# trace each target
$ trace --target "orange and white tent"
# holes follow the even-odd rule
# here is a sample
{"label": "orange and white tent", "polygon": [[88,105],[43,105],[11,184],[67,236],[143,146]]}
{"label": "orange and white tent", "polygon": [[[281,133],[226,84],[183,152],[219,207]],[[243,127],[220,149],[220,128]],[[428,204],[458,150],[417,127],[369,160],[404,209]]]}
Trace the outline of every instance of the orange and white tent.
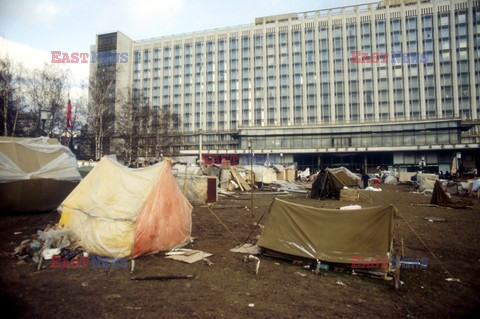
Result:
{"label": "orange and white tent", "polygon": [[166,161],[149,167],[138,169],[130,169],[107,157],[103,157],[99,163],[81,182],[60,205],[61,215],[59,226],[70,230],[72,235],[83,248],[91,254],[118,258],[127,257],[134,258],[142,255],[151,254],[182,246],[190,242],[191,228],[192,223],[191,218],[192,207],[179,188],[172,174],[170,162]]}

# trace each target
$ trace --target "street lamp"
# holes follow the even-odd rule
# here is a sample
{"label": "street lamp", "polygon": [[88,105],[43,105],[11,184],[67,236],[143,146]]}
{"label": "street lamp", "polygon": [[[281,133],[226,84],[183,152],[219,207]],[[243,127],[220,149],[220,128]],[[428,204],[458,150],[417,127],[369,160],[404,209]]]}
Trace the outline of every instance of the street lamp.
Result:
{"label": "street lamp", "polygon": [[42,131],[41,135],[45,134],[45,124],[48,118],[49,118],[50,112],[49,110],[41,109],[40,112],[40,118],[42,122]]}
{"label": "street lamp", "polygon": [[74,134],[72,135],[72,139],[73,151],[76,152],[77,152],[79,147],[79,143],[78,138],[80,137],[76,134]]}

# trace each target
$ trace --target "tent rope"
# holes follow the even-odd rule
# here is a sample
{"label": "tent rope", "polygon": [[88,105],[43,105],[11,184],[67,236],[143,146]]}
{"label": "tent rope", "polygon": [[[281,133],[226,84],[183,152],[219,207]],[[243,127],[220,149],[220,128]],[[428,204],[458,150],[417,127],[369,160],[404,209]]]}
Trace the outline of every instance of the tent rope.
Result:
{"label": "tent rope", "polygon": [[[255,224],[247,238],[244,242],[242,246],[246,244],[250,238],[254,231],[256,229],[263,218],[265,216],[266,212],[264,212],[256,224]],[[273,199],[270,205],[268,210],[266,211],[270,212],[272,206],[274,201],[274,199]]]}
{"label": "tent rope", "polygon": [[235,239],[240,245],[242,244],[241,242],[229,229],[215,213],[211,209],[207,204],[207,208],[221,224]]}
{"label": "tent rope", "polygon": [[57,211],[58,207],[54,209],[38,222],[37,223],[37,228],[48,218],[52,215]]}
{"label": "tent rope", "polygon": [[404,220],[407,225],[413,232],[418,238],[424,246],[430,253],[441,266],[444,270],[450,277],[450,278],[454,278],[452,274],[448,271],[444,264],[440,261],[434,253],[426,244],[420,236],[413,228],[408,222],[405,218],[400,212],[401,211],[397,211],[403,220]]}
{"label": "tent rope", "polygon": [[360,197],[361,196],[364,196],[366,199],[370,201],[370,203],[373,203],[372,197],[369,196],[361,192],[359,192]]}

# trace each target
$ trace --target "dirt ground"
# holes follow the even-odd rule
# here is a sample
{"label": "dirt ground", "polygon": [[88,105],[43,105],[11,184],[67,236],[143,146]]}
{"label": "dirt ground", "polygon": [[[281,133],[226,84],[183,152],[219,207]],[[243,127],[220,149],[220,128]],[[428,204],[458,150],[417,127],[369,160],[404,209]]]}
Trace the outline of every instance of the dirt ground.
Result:
{"label": "dirt ground", "polygon": [[[211,267],[201,260],[193,265],[166,259],[162,253],[136,259],[134,275],[194,275],[194,279],[178,279],[166,281],[132,281],[129,268],[100,269],[96,268],[76,269],[53,269],[47,261],[39,272],[31,259],[20,261],[10,255],[22,240],[32,238],[36,232],[59,221],[59,213],[30,215],[0,216],[0,292],[3,314],[12,313],[21,318],[182,318],[189,317],[212,318],[254,318],[375,317],[419,318],[436,317],[480,317],[480,205],[476,199],[474,209],[461,210],[416,206],[411,203],[428,203],[431,197],[413,193],[410,186],[382,185],[383,192],[364,192],[358,204],[367,207],[394,204],[401,214],[396,220],[394,248],[400,252],[400,238],[404,239],[406,257],[429,257],[427,269],[402,269],[401,279],[404,283],[397,292],[392,281],[333,271],[323,271],[318,275],[288,261],[262,257],[258,276],[254,272],[254,263],[243,263],[243,255],[229,252],[238,243],[205,207],[195,207],[193,211],[193,229],[194,243],[188,247],[212,253]],[[275,195],[255,195],[253,217],[250,209],[250,194],[238,199],[221,198],[213,210],[233,233],[242,241],[246,239],[256,221],[264,214],[268,219],[268,208]],[[349,203],[331,200],[319,201],[297,194],[282,199],[317,207],[337,208]],[[407,224],[405,220],[418,234],[438,259],[434,258]],[[428,222],[424,217],[445,218],[446,222]],[[461,279],[461,283],[445,281],[450,276]],[[257,228],[252,235],[253,242],[261,230]]]}

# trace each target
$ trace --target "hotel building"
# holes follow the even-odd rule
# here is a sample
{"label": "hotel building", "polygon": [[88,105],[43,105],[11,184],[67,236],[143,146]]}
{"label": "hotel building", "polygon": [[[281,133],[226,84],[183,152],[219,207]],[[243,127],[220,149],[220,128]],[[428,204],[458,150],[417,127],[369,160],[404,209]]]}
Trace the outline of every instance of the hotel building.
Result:
{"label": "hotel building", "polygon": [[195,161],[202,154],[238,154],[241,162],[245,160],[252,140],[256,161],[270,160],[283,163],[297,163],[300,169],[338,166],[343,165],[355,171],[367,165],[370,169],[395,167],[400,171],[414,170],[423,157],[431,171],[449,170],[454,156],[461,157],[466,169],[478,166],[480,135],[480,1],[462,0],[426,1],[392,0],[370,4],[256,18],[253,24],[133,41],[121,32],[98,35],[92,51],[128,52],[128,62],[116,65],[116,90],[129,90],[135,96],[143,97],[150,107],[157,110],[168,108],[181,117],[182,142],[174,149],[181,157]]}

